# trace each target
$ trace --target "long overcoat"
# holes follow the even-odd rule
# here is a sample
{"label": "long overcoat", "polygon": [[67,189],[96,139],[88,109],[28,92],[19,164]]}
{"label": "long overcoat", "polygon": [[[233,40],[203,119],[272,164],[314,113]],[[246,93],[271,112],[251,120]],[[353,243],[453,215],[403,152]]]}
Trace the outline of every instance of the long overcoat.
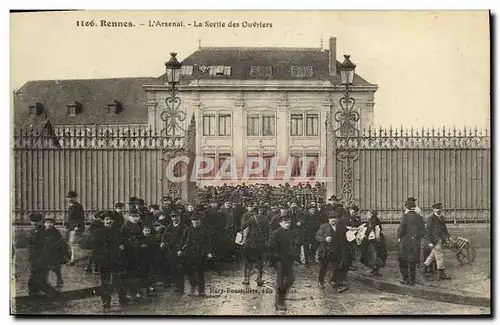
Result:
{"label": "long overcoat", "polygon": [[399,247],[399,258],[408,262],[419,263],[420,261],[420,256],[421,240],[425,235],[425,224],[422,216],[413,211],[409,211],[403,215],[398,229]]}

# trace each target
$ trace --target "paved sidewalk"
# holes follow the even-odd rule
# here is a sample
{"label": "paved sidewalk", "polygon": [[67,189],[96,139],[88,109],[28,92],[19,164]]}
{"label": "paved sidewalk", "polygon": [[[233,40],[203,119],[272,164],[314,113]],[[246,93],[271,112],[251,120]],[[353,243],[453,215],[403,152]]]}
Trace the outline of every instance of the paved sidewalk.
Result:
{"label": "paved sidewalk", "polygon": [[417,285],[412,287],[400,284],[399,281],[401,277],[398,265],[397,252],[389,252],[389,256],[387,260],[387,264],[381,271],[383,277],[374,277],[369,275],[369,269],[365,267],[359,262],[355,264],[358,268],[356,272],[351,272],[352,278],[360,282],[368,285],[372,285],[382,290],[432,299],[449,302],[483,306],[490,303],[491,294],[490,263],[491,256],[489,249],[478,249],[474,263],[462,265],[458,262],[453,251],[449,250],[445,250],[445,262],[447,267],[445,271],[452,279],[450,280],[439,280],[436,274],[427,279],[423,275],[423,265],[417,271]]}

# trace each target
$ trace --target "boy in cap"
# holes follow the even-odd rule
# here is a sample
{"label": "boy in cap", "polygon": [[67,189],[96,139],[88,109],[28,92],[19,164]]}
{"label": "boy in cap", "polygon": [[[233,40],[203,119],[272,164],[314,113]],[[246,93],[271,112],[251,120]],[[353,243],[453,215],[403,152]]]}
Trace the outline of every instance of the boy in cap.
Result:
{"label": "boy in cap", "polygon": [[43,242],[42,247],[44,248],[43,252],[44,256],[44,261],[49,271],[53,271],[56,275],[57,279],[56,287],[61,287],[63,283],[60,265],[65,264],[68,257],[68,248],[66,243],[63,237],[59,231],[55,228],[55,224],[53,216],[46,216],[44,220]]}
{"label": "boy in cap", "polygon": [[178,248],[182,246],[181,239],[187,227],[185,223],[181,222],[180,214],[175,211],[172,211],[170,216],[171,222],[166,228],[162,235],[160,247],[163,252],[164,259],[166,263],[164,270],[164,282],[167,286],[169,276],[172,280],[175,286],[174,292],[180,294],[184,293],[184,269],[182,256],[177,256]]}
{"label": "boy in cap", "polygon": [[341,221],[341,214],[337,211],[331,211],[328,215],[328,223],[322,224],[316,234],[316,239],[319,243],[318,249],[319,269],[319,285],[320,289],[325,289],[324,281],[327,272],[331,265],[332,273],[330,281],[336,288],[340,294],[348,289],[344,284],[346,277],[348,258],[348,244],[346,236],[346,230],[345,226]]}
{"label": "boy in cap", "polygon": [[186,228],[181,240],[181,244],[177,253],[178,257],[183,257],[185,264],[185,270],[191,287],[190,294],[194,294],[197,289],[199,297],[205,297],[205,282],[204,273],[206,269],[206,265],[207,259],[213,259],[211,236],[207,229],[201,225],[201,217],[199,214],[195,214],[191,217],[192,227]]}
{"label": "boy in cap", "polygon": [[29,296],[38,296],[40,293],[53,294],[58,292],[47,282],[48,270],[47,266],[44,260],[44,249],[43,245],[44,241],[44,235],[43,216],[39,213],[33,213],[28,217],[33,228],[30,232],[28,240],[28,251],[29,255],[28,262],[30,267],[30,271],[28,283]]}
{"label": "boy in cap", "polygon": [[71,250],[71,255],[69,265],[74,265],[75,253],[77,249],[77,245],[79,237],[85,229],[85,219],[84,210],[81,204],[77,200],[77,193],[74,191],[69,191],[66,196],[69,203],[69,208],[68,206],[66,225],[67,231],[66,233],[68,244]]}
{"label": "boy in cap", "polygon": [[139,291],[144,291],[147,296],[155,293],[154,285],[156,282],[155,280],[156,264],[155,264],[158,259],[159,248],[156,244],[155,236],[152,235],[152,230],[150,225],[144,224],[142,228],[142,235],[139,240],[138,264],[139,286]]}
{"label": "boy in cap", "polygon": [[447,229],[444,218],[442,214],[442,203],[437,203],[432,206],[433,210],[433,214],[427,219],[426,234],[427,235],[428,247],[432,250],[424,262],[425,272],[427,276],[431,273],[432,264],[435,262],[437,266],[439,279],[442,280],[447,280],[451,279],[444,271],[445,267],[444,262],[443,247],[444,243],[448,242],[450,238],[450,235]]}
{"label": "boy in cap", "polygon": [[102,306],[106,312],[110,307],[112,289],[113,285],[118,287],[119,305],[126,305],[127,301],[122,268],[123,264],[124,240],[119,229],[113,227],[114,219],[110,213],[101,213],[98,217],[102,220],[103,226],[97,230],[92,234],[92,255],[94,260],[100,267],[100,274],[101,288],[97,291],[101,294]]}
{"label": "boy in cap", "polygon": [[112,226],[117,229],[121,229],[121,228],[125,222],[125,219],[123,213],[124,208],[124,204],[121,202],[117,202],[115,205],[115,210],[113,214],[113,224]]}
{"label": "boy in cap", "polygon": [[286,310],[285,299],[288,292],[294,283],[295,277],[293,267],[297,254],[295,251],[295,232],[291,229],[292,223],[292,219],[290,215],[286,214],[280,217],[279,222],[280,228],[272,232],[269,241],[268,248],[270,264],[276,269],[276,286],[275,305],[276,309],[282,311]]}
{"label": "boy in cap", "polygon": [[[95,213],[94,218],[89,227],[89,237],[91,238],[93,234],[97,230],[103,227],[103,218],[102,216],[107,212],[103,211],[99,211]],[[88,258],[88,262],[86,268],[85,266],[85,271],[86,273],[90,273],[95,272],[93,273],[98,274],[99,270],[98,271],[98,266],[93,259],[92,254],[92,252],[90,252]]]}

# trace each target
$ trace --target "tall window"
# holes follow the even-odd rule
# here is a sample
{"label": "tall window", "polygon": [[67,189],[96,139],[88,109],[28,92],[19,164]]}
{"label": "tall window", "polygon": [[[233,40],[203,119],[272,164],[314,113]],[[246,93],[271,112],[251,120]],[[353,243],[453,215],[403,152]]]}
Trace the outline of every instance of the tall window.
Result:
{"label": "tall window", "polygon": [[215,114],[205,114],[203,117],[203,135],[206,136],[215,136],[216,127],[215,120]]}
{"label": "tall window", "polygon": [[263,177],[268,177],[270,169],[271,169],[272,161],[274,157],[274,154],[270,153],[264,153],[263,156],[264,163],[265,165],[262,174]]}
{"label": "tall window", "polygon": [[226,161],[230,159],[231,155],[230,153],[219,153],[219,160],[217,168],[219,172],[219,173],[223,173],[226,174],[231,172],[231,166],[230,164],[223,169],[225,170],[221,170],[221,168]]}
{"label": "tall window", "polygon": [[291,135],[294,136],[301,136],[303,133],[303,114],[291,114],[291,119],[290,123]]}
{"label": "tall window", "polygon": [[291,166],[291,177],[299,177],[301,172],[301,168],[300,155],[295,153],[296,154],[291,154],[292,163]]}
{"label": "tall window", "polygon": [[308,160],[308,164],[306,174],[307,177],[312,177],[316,176],[316,172],[318,167],[319,160],[318,162],[318,154],[307,154]]}
{"label": "tall window", "polygon": [[231,115],[229,114],[223,113],[225,114],[219,114],[219,125],[218,127],[220,136],[230,136],[231,134]]}
{"label": "tall window", "polygon": [[262,135],[265,136],[274,136],[275,134],[275,115],[271,113],[264,113],[262,117]]}
{"label": "tall window", "polygon": [[247,136],[259,136],[259,115],[257,114],[249,114],[247,117]]}
{"label": "tall window", "polygon": [[[200,176],[205,177],[214,177],[215,175],[215,170],[217,167],[217,166],[213,166],[213,168],[208,172]],[[215,154],[213,153],[203,153],[203,157],[207,158],[208,160],[211,159],[214,164],[215,165]],[[204,162],[201,162],[199,167],[202,168],[206,168],[208,167],[208,163]]]}
{"label": "tall window", "polygon": [[318,114],[314,113],[307,113],[306,116],[306,136],[318,136],[319,118]]}

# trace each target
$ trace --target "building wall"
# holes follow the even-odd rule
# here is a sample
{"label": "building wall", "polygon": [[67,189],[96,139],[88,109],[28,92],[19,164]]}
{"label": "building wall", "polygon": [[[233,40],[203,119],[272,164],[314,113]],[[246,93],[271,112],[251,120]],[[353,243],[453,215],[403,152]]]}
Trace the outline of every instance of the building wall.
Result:
{"label": "building wall", "polygon": [[[320,157],[327,157],[327,139],[325,123],[332,107],[334,111],[339,109],[339,100],[342,95],[340,91],[328,91],[322,90],[314,91],[288,90],[284,91],[277,89],[255,91],[234,87],[235,89],[227,89],[212,91],[189,89],[177,92],[182,102],[181,110],[185,110],[186,116],[184,123],[186,129],[193,113],[196,119],[197,129],[196,147],[198,155],[209,154],[215,155],[216,161],[219,154],[228,154],[235,157],[238,168],[238,173],[243,173],[246,155],[254,155],[273,154],[278,160],[278,166],[285,166],[291,153],[298,154],[302,156],[306,154],[316,154]],[[161,114],[166,108],[165,100],[172,94],[165,88],[147,89],[149,124],[157,130],[162,130],[165,122],[160,118]],[[295,113],[315,113],[319,115],[317,136],[291,136],[291,115]],[[247,118],[249,114],[273,114],[275,118],[275,128],[273,136],[247,136]],[[217,126],[219,114],[231,114],[231,134],[227,136],[203,136],[203,115],[215,114]],[[360,113],[359,128],[367,128],[373,125],[373,91],[355,91],[351,94],[356,100],[356,107]],[[213,179],[206,178],[200,181],[200,185],[213,183]],[[278,179],[283,173],[283,168],[278,167],[277,172]],[[246,183],[258,182],[265,179],[248,179]],[[270,183],[278,183],[281,181],[277,180]]]}

